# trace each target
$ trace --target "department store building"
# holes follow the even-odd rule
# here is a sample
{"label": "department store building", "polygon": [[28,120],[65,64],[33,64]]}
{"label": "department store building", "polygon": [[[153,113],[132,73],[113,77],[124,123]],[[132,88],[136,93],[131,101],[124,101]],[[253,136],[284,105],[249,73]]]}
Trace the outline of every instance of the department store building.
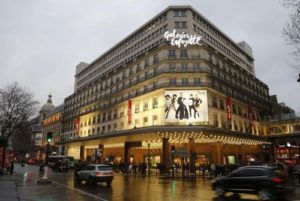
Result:
{"label": "department store building", "polygon": [[65,99],[62,117],[62,132],[59,147],[68,155],[81,159],[109,161],[113,163],[150,161],[152,166],[161,163],[169,165],[174,161],[180,163],[188,161],[196,165],[206,163],[227,164],[258,160],[263,161],[271,160],[269,153],[265,153],[263,147],[270,143],[265,140],[261,123],[263,116],[271,113],[268,86],[255,76],[255,66],[251,48],[245,41],[237,43],[201,14],[190,6],[170,6],[151,19],[89,64],[82,62],[76,68],[74,93]]}

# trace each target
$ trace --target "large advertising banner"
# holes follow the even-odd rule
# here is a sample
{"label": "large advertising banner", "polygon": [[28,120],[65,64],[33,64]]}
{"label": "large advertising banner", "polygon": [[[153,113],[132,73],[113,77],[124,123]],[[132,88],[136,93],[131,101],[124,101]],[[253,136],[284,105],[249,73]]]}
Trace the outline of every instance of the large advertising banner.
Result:
{"label": "large advertising banner", "polygon": [[166,90],[165,93],[165,122],[201,122],[208,121],[208,111],[207,94],[207,90]]}

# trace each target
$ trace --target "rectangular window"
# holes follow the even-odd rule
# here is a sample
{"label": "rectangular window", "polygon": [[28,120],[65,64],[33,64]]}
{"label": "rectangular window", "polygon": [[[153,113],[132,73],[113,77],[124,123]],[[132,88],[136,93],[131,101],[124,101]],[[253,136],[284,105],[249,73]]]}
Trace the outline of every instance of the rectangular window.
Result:
{"label": "rectangular window", "polygon": [[145,101],[143,105],[143,109],[144,111],[148,110],[148,101]]}
{"label": "rectangular window", "polygon": [[116,119],[117,117],[117,110],[114,111],[113,119]]}
{"label": "rectangular window", "polygon": [[139,103],[136,103],[135,106],[135,113],[138,113],[140,110]]}
{"label": "rectangular window", "polygon": [[188,78],[182,78],[182,85],[184,86],[188,86],[189,83]]}
{"label": "rectangular window", "polygon": [[175,59],[176,57],[176,50],[169,50],[169,59],[172,58],[170,59]]}
{"label": "rectangular window", "polygon": [[157,115],[153,115],[152,117],[153,125],[156,125],[158,123],[158,119]]}
{"label": "rectangular window", "polygon": [[218,115],[215,113],[214,112],[213,117],[214,126],[218,127]]}
{"label": "rectangular window", "polygon": [[156,64],[159,62],[158,54],[155,54],[153,58],[153,63]]}
{"label": "rectangular window", "polygon": [[183,58],[188,58],[188,56],[187,49],[181,49],[180,53],[180,57]]}
{"label": "rectangular window", "polygon": [[180,28],[178,29],[183,28],[187,28],[187,22],[185,21],[175,21],[175,28]]}
{"label": "rectangular window", "polygon": [[186,11],[184,10],[175,10],[175,17],[185,17],[186,15]]}
{"label": "rectangular window", "polygon": [[238,106],[238,115],[242,116],[242,111],[240,106]]}
{"label": "rectangular window", "polygon": [[219,100],[220,109],[224,110],[225,109],[224,100]]}
{"label": "rectangular window", "polygon": [[174,77],[170,78],[170,85],[176,85],[176,81],[177,83],[176,78],[177,77]]}
{"label": "rectangular window", "polygon": [[136,70],[138,73],[141,69],[141,64],[137,64]]}
{"label": "rectangular window", "polygon": [[200,85],[201,81],[200,82],[200,78],[194,78],[194,85]]}
{"label": "rectangular window", "polygon": [[169,69],[171,72],[175,72],[176,70],[176,64],[172,64],[174,63],[170,64],[169,65]]}
{"label": "rectangular window", "polygon": [[200,71],[200,65],[198,64],[193,64],[193,71]]}
{"label": "rectangular window", "polygon": [[185,72],[188,71],[188,64],[181,64],[181,71]]}
{"label": "rectangular window", "polygon": [[232,104],[232,111],[234,114],[238,114],[237,113],[236,105],[234,104]]}
{"label": "rectangular window", "polygon": [[148,125],[148,117],[144,117],[143,120],[145,126]]}
{"label": "rectangular window", "polygon": [[216,97],[212,97],[212,103],[213,107],[219,108],[218,107],[217,98]]}
{"label": "rectangular window", "polygon": [[149,66],[149,60],[147,58],[145,61],[145,66],[144,64],[145,68]]}
{"label": "rectangular window", "polygon": [[153,98],[152,103],[152,108],[158,108],[158,102],[157,98]]}
{"label": "rectangular window", "polygon": [[112,116],[112,111],[109,111],[108,116],[108,121],[110,121]]}

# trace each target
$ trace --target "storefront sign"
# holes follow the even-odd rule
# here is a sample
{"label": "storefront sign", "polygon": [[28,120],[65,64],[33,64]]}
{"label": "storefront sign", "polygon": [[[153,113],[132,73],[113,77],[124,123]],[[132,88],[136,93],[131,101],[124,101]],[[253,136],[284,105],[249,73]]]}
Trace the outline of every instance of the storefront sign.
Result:
{"label": "storefront sign", "polygon": [[184,32],[180,33],[177,33],[175,28],[172,32],[168,31],[167,30],[164,34],[164,38],[168,41],[170,41],[172,46],[177,46],[180,48],[182,44],[184,46],[182,47],[187,47],[187,45],[202,45],[199,43],[202,37],[203,36],[192,35]]}
{"label": "storefront sign", "polygon": [[226,105],[227,119],[229,121],[231,121],[232,117],[231,106],[231,99],[228,95],[226,98]]}

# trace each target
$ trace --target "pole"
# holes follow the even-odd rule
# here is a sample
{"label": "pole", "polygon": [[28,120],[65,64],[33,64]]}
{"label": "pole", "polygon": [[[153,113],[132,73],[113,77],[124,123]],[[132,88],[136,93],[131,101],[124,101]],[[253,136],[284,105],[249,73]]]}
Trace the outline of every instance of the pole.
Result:
{"label": "pole", "polygon": [[48,184],[53,182],[49,179],[48,178],[48,163],[49,147],[49,142],[47,142],[46,151],[45,163],[44,172],[42,179],[38,180],[37,183],[40,184]]}
{"label": "pole", "polygon": [[48,163],[49,149],[49,142],[47,142],[46,150],[45,165],[44,170],[44,174],[42,179],[43,179],[46,180],[44,179],[48,180]]}

